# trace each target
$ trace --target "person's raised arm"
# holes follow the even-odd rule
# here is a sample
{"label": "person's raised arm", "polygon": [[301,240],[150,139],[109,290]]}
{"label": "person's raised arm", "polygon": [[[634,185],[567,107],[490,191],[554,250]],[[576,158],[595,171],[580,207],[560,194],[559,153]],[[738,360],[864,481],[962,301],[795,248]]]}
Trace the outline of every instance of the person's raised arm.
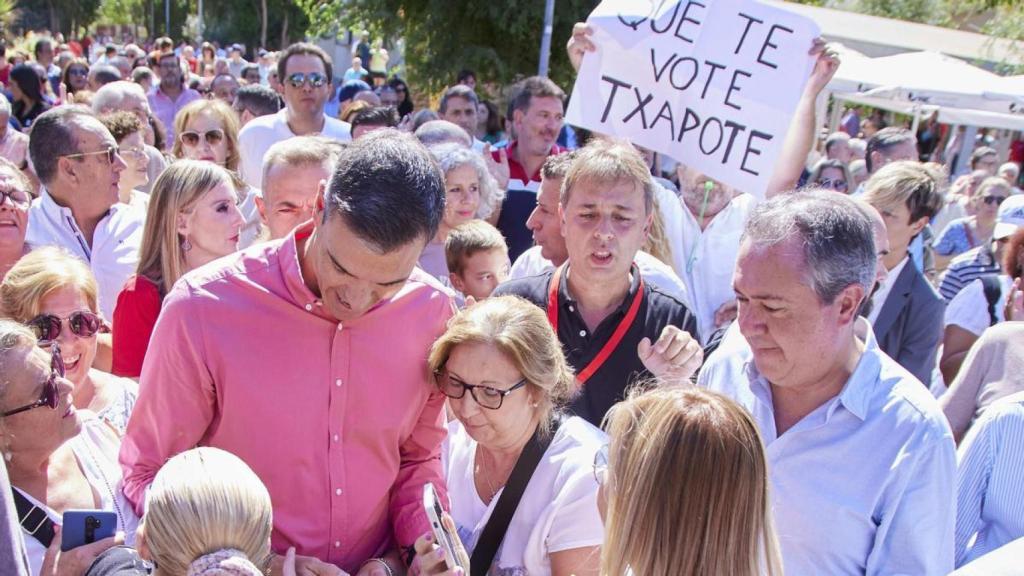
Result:
{"label": "person's raised arm", "polygon": [[817,97],[833,77],[840,64],[837,54],[826,45],[822,39],[818,38],[814,42],[810,51],[810,55],[816,55],[816,61],[810,77],[805,86],[785,139],[782,149],[766,191],[767,198],[796,188],[815,139],[816,116],[815,111]]}
{"label": "person's raised arm", "polygon": [[195,446],[205,434],[216,413],[216,395],[211,374],[206,362],[205,337],[201,307],[204,301],[191,294],[187,284],[179,283],[166,297],[163,309],[156,324],[141,374],[139,397],[128,425],[119,456],[124,478],[124,493],[140,517],[144,513],[145,493],[158,470],[170,457]]}

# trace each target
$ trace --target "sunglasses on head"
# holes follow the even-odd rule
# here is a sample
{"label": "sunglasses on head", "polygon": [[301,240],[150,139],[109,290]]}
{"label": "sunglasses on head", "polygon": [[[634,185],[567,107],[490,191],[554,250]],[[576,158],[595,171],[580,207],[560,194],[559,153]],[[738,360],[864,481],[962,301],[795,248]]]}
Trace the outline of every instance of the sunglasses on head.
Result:
{"label": "sunglasses on head", "polygon": [[316,88],[323,86],[327,83],[327,77],[323,74],[313,72],[308,74],[300,73],[294,73],[287,76],[287,82],[294,88],[302,88],[308,80],[311,87]]}
{"label": "sunglasses on head", "polygon": [[187,131],[180,134],[179,138],[184,146],[193,147],[198,145],[201,138],[205,140],[207,144],[214,146],[222,142],[225,136],[224,132],[219,129],[214,129],[205,132]]}
{"label": "sunglasses on head", "polygon": [[32,403],[4,412],[0,416],[5,418],[13,415],[40,407],[47,407],[51,409],[56,409],[59,403],[59,394],[57,388],[57,378],[63,378],[65,375],[65,367],[60,352],[59,347],[54,343],[52,347],[50,373],[43,387],[42,393],[39,399]]}
{"label": "sunglasses on head", "polygon": [[1006,196],[986,196],[982,198],[985,204],[998,206],[1002,204],[1007,198]]}
{"label": "sunglasses on head", "polygon": [[[64,319],[54,314],[42,314],[30,320],[27,324],[34,332],[40,343],[44,345],[57,341],[63,329]],[[92,337],[103,329],[102,319],[96,314],[85,311],[75,311],[66,318],[72,334],[84,338]]]}

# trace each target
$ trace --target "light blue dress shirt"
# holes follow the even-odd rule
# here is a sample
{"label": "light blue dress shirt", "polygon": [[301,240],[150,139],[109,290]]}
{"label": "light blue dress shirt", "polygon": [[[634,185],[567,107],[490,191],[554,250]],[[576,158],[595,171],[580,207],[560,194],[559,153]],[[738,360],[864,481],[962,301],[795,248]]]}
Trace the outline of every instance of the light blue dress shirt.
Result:
{"label": "light blue dress shirt", "polygon": [[956,526],[956,566],[960,567],[1016,539],[1024,538],[1024,437],[1024,392],[1018,392],[990,405],[968,432],[958,452],[958,508]]}
{"label": "light blue dress shirt", "polygon": [[766,446],[771,483],[772,508],[787,576],[848,575],[946,575],[953,569],[955,448],[950,429],[936,401],[916,379],[880,350],[867,320],[859,318],[855,329],[865,348],[855,370],[841,392],[779,436],[776,431],[771,386],[756,370],[750,349],[735,323],[702,370],[697,384],[732,397],[754,415]]}

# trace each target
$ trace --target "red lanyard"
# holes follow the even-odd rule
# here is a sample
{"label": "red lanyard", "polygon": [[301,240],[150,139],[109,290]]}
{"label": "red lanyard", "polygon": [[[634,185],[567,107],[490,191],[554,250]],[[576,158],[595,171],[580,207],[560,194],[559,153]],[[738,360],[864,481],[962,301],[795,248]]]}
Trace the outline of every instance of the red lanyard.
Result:
{"label": "red lanyard", "polygon": [[[641,303],[643,299],[644,285],[643,278],[634,264],[631,271],[638,277],[638,287],[627,312],[609,339],[589,364],[577,373],[576,379],[581,387],[602,366],[619,344],[635,320]],[[550,282],[547,312],[548,318],[557,336],[558,332],[558,294],[561,278],[565,265],[555,268]]]}

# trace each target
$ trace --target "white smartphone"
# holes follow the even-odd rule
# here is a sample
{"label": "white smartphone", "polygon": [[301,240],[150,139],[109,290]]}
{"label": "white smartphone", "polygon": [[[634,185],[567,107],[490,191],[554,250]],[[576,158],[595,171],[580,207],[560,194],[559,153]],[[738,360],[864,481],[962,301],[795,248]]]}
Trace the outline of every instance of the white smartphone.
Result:
{"label": "white smartphone", "polygon": [[445,558],[447,570],[452,570],[458,566],[468,573],[468,567],[462,565],[456,552],[457,534],[452,534],[442,522],[443,509],[441,505],[436,491],[432,483],[425,483],[423,495],[424,507],[430,523],[435,542],[445,550]]}

